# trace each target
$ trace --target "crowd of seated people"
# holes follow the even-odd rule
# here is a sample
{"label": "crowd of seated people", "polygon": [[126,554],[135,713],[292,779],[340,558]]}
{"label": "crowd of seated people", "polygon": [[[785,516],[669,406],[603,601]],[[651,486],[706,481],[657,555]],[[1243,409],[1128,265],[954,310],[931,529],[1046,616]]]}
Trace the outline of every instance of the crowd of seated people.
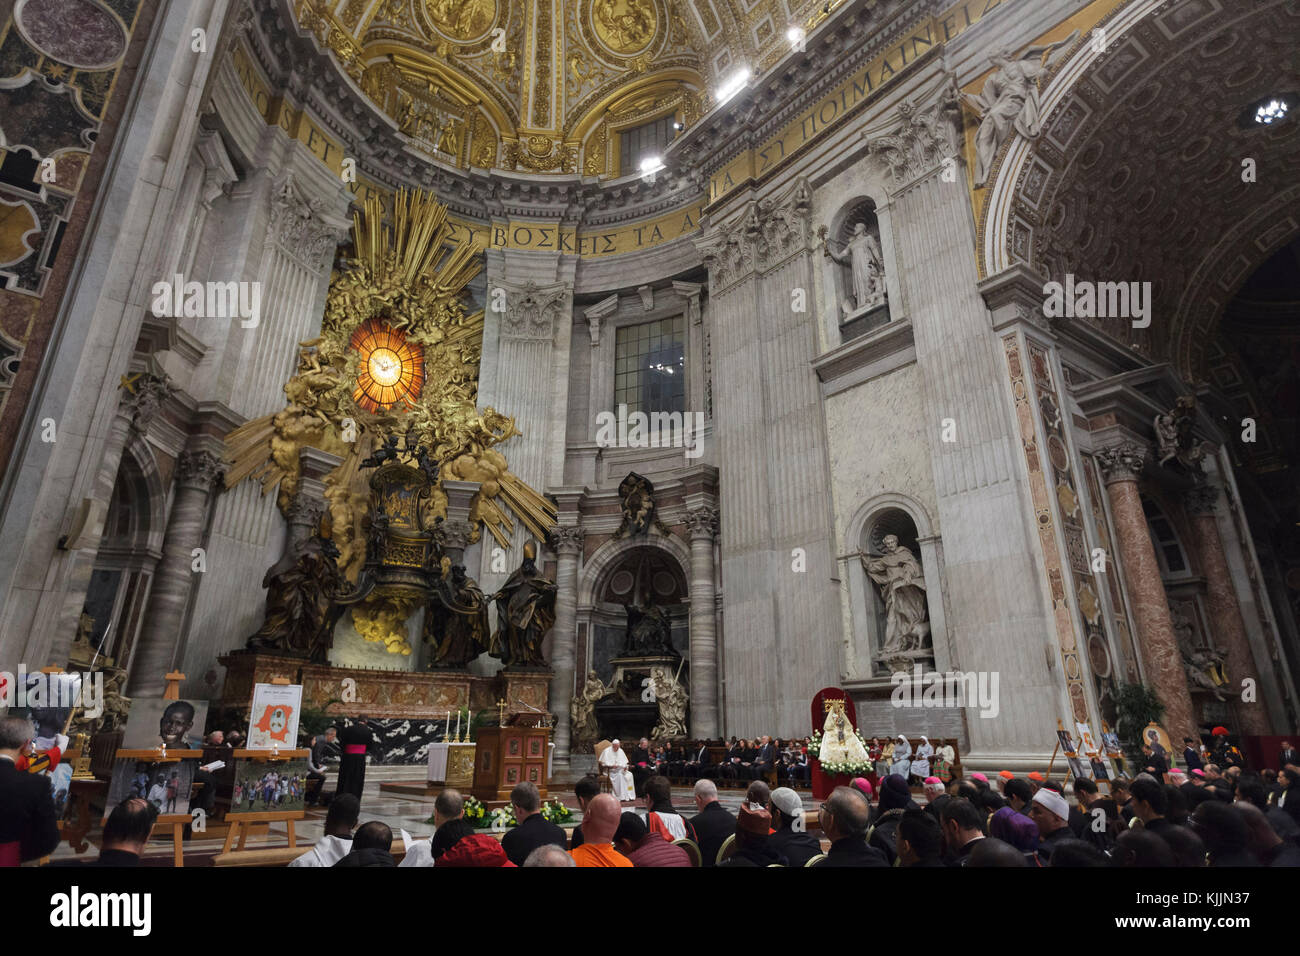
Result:
{"label": "crowd of seated people", "polygon": [[766,736],[748,739],[733,737],[728,740],[698,740],[675,742],[650,742],[643,737],[629,753],[629,761],[639,794],[645,778],[657,773],[677,782],[693,782],[698,779],[711,779],[724,786],[742,786],[752,780],[771,779],[782,785],[808,788],[811,784],[810,737],[785,739]]}

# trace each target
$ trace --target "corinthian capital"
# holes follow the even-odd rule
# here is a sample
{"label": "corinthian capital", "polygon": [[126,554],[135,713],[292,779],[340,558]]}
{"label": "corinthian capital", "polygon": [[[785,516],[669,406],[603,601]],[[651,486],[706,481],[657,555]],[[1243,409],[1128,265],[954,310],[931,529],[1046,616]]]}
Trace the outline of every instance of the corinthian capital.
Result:
{"label": "corinthian capital", "polygon": [[581,527],[557,526],[550,530],[551,544],[557,555],[566,556],[575,556],[581,553],[585,533]]}
{"label": "corinthian capital", "polygon": [[1124,481],[1136,481],[1143,468],[1149,451],[1132,441],[1126,441],[1097,452],[1096,457],[1104,482],[1108,484]]}
{"label": "corinthian capital", "polygon": [[706,507],[701,507],[687,511],[685,520],[691,540],[702,539],[711,539],[716,536],[719,525],[719,513],[716,508]]}
{"label": "corinthian capital", "polygon": [[179,484],[208,492],[216,484],[225,477],[226,463],[209,451],[186,451],[180,456],[177,466],[176,477]]}
{"label": "corinthian capital", "polygon": [[887,123],[864,131],[867,151],[882,160],[891,172],[895,187],[903,186],[959,155],[958,138],[960,103],[958,92],[951,77],[944,77],[937,86],[913,99],[900,103]]}

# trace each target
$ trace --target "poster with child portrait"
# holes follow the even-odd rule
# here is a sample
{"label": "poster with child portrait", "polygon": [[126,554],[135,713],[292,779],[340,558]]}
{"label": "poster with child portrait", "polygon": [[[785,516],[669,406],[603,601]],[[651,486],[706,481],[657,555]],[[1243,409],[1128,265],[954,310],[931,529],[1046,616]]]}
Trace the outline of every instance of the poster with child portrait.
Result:
{"label": "poster with child portrait", "polygon": [[301,707],[302,686],[259,683],[254,686],[252,708],[245,750],[290,750],[296,748]]}

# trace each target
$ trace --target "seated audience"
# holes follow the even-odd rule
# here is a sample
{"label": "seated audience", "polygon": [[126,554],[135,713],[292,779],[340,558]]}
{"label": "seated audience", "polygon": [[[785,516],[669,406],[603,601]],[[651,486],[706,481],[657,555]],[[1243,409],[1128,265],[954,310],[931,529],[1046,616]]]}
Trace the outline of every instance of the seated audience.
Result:
{"label": "seated audience", "polygon": [[609,794],[598,794],[589,803],[583,819],[585,838],[582,845],[570,851],[578,867],[632,867],[633,862],[612,847],[615,834],[620,822],[621,808],[617,800]]}
{"label": "seated audience", "polygon": [[18,764],[32,753],[32,741],[36,731],[31,721],[23,717],[6,717],[0,720],[0,867],[16,867],[21,863],[48,855],[58,846],[60,838],[50,784],[44,775],[29,773]]}
{"label": "seated audience", "polygon": [[666,840],[657,832],[651,832],[638,814],[634,812],[623,812],[613,838],[614,847],[636,867],[673,867],[688,868],[693,866],[687,850]]}
{"label": "seated audience", "polygon": [[1245,820],[1234,806],[1215,801],[1201,804],[1190,819],[1191,828],[1204,840],[1207,853],[1208,867],[1253,867],[1261,865],[1249,849],[1249,831]]}
{"label": "seated audience", "polygon": [[970,844],[971,848],[962,864],[968,868],[989,867],[1015,868],[1029,866],[1025,856],[1017,847],[993,837],[977,839]]}
{"label": "seated audience", "polygon": [[919,808],[904,810],[898,822],[895,842],[900,865],[904,867],[944,867],[941,857],[943,843],[941,827],[934,817]]}
{"label": "seated audience", "polygon": [[967,858],[974,848],[975,843],[985,838],[985,816],[970,799],[958,798],[948,802],[944,807],[941,814],[941,825],[947,851],[948,866],[967,866]]}
{"label": "seated audience", "polygon": [[390,853],[393,837],[391,829],[380,821],[371,821],[358,828],[353,838],[350,851],[332,866],[339,867],[396,867],[396,863]]}
{"label": "seated audience", "polygon": [[771,816],[766,809],[758,808],[747,802],[739,808],[736,822],[734,851],[728,858],[718,863],[718,867],[765,867],[775,864],[783,866],[788,864],[787,858],[775,850],[770,843]]}
{"label": "seated audience", "polygon": [[840,786],[835,788],[819,811],[819,819],[823,832],[832,843],[826,859],[817,865],[840,867],[886,867],[890,865],[880,850],[867,844],[866,836],[870,825],[870,805],[862,794],[852,788]]}
{"label": "seated audience", "polygon": [[669,842],[685,838],[696,840],[695,831],[682,815],[673,807],[671,799],[671,784],[665,776],[656,775],[649,778],[644,784],[644,794],[647,806],[647,824],[650,832],[661,835],[664,841]]}
{"label": "seated audience", "polygon": [[798,867],[805,865],[810,859],[821,854],[820,840],[806,831],[804,824],[804,812],[801,799],[792,789],[782,787],[772,792],[770,800],[773,832],[769,842],[776,852],[786,857],[789,866]]}
{"label": "seated audience", "polygon": [[483,868],[515,867],[514,863],[510,861],[499,841],[490,834],[476,832],[472,826],[461,817],[448,821],[436,830],[430,844],[435,867]]}
{"label": "seated audience", "polygon": [[706,779],[695,782],[694,797],[700,812],[689,821],[692,828],[697,835],[697,842],[701,850],[703,867],[713,866],[718,852],[726,838],[735,831],[735,817],[718,803],[717,786],[711,781]]}
{"label": "seated audience", "polygon": [[1248,802],[1239,802],[1233,806],[1240,815],[1248,830],[1248,848],[1255,857],[1261,866],[1276,867],[1300,867],[1300,847],[1293,841],[1283,840],[1270,824],[1269,817],[1257,806]]}
{"label": "seated audience", "polygon": [[353,831],[357,825],[359,817],[359,801],[353,794],[341,794],[331,801],[328,808],[323,835],[313,848],[289,863],[289,867],[332,867],[352,851]]}
{"label": "seated audience", "polygon": [[539,846],[546,844],[553,844],[567,849],[568,837],[563,829],[545,819],[542,814],[540,793],[536,785],[528,781],[522,781],[511,790],[510,799],[518,825],[507,830],[501,840],[501,845],[510,861],[520,867],[531,852]]}
{"label": "seated audience", "polygon": [[1038,855],[1039,831],[1036,823],[1027,815],[1007,805],[995,812],[988,822],[989,836],[1014,846],[1024,854],[1027,865],[1033,867],[1042,866],[1042,862]]}
{"label": "seated audience", "polygon": [[1039,835],[1039,856],[1051,866],[1051,858],[1057,845],[1066,840],[1074,839],[1068,824],[1069,810],[1068,804],[1064,797],[1053,789],[1043,786],[1035,793],[1030,806],[1029,816],[1038,827]]}
{"label": "seated audience", "polygon": [[134,798],[123,801],[116,806],[104,823],[98,859],[88,862],[77,860],[54,861],[50,866],[75,867],[79,866],[98,867],[135,867],[139,865],[159,813],[153,805],[143,798]]}
{"label": "seated audience", "polygon": [[1048,865],[1055,868],[1103,867],[1107,865],[1107,856],[1092,844],[1076,839],[1069,835],[1068,824],[1065,829],[1066,836],[1056,841],[1053,847]]}
{"label": "seated audience", "polygon": [[906,779],[898,774],[891,774],[882,782],[877,813],[869,840],[870,845],[881,851],[888,863],[892,866],[897,855],[896,848],[896,832],[899,819],[905,811],[919,808],[913,799]]}
{"label": "seated audience", "polygon": [[1111,854],[1111,865],[1122,867],[1174,867],[1175,863],[1173,852],[1167,842],[1154,833],[1141,829],[1126,829],[1119,833]]}

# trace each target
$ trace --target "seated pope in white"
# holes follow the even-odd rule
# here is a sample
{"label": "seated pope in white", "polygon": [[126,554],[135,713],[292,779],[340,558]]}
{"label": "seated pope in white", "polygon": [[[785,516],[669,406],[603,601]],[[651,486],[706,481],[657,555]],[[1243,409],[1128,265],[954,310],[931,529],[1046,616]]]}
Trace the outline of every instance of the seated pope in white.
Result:
{"label": "seated pope in white", "polygon": [[608,773],[612,786],[613,796],[621,802],[635,800],[634,780],[628,766],[628,759],[625,752],[621,750],[621,742],[615,738],[599,757],[599,766]]}

